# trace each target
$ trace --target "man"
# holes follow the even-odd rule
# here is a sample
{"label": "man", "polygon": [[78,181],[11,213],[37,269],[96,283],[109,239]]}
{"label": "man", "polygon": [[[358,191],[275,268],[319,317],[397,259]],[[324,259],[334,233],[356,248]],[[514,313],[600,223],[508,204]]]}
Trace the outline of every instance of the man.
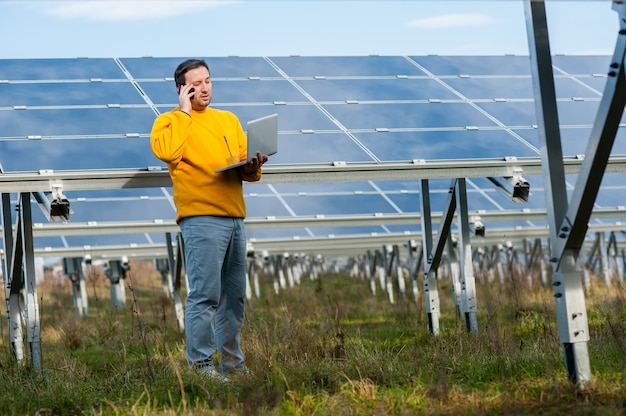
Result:
{"label": "man", "polygon": [[177,68],[174,75],[178,97],[178,107],[157,117],[152,128],[150,143],[155,156],[166,163],[173,183],[173,196],[176,209],[176,220],[180,227],[184,243],[185,269],[188,279],[188,290],[185,315],[187,361],[193,367],[212,376],[222,376],[216,368],[212,357],[217,351],[221,353],[220,370],[225,373],[243,371],[245,358],[240,346],[240,333],[244,319],[244,301],[246,286],[246,239],[243,220],[246,214],[242,181],[254,182],[261,178],[261,166],[269,159],[259,152],[252,161],[238,168],[215,173],[216,169],[246,159],[247,140],[238,118],[233,113],[209,107],[212,96],[212,86],[209,68],[205,61],[193,59],[182,62]]}

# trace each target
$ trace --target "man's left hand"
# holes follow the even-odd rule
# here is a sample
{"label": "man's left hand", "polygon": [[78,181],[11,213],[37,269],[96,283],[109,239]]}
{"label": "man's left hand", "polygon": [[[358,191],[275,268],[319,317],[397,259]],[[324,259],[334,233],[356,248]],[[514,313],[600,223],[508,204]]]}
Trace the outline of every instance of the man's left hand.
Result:
{"label": "man's left hand", "polygon": [[243,166],[244,173],[248,174],[252,174],[256,173],[261,166],[268,160],[268,156],[267,155],[263,155],[261,152],[257,152],[255,157],[249,162]]}

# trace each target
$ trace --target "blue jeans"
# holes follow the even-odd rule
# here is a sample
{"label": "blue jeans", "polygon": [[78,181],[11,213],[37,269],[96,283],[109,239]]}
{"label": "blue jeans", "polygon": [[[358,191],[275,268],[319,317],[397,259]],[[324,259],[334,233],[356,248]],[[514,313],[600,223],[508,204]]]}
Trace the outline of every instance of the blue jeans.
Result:
{"label": "blue jeans", "polygon": [[243,219],[239,218],[204,216],[195,216],[182,219],[179,223],[183,238],[185,257],[185,269],[188,280],[188,289],[185,316],[187,361],[191,366],[200,367],[213,366],[212,357],[218,350],[221,354],[221,371],[226,372],[242,369],[245,357],[240,347],[240,334],[244,319],[244,301],[246,290],[246,239]]}

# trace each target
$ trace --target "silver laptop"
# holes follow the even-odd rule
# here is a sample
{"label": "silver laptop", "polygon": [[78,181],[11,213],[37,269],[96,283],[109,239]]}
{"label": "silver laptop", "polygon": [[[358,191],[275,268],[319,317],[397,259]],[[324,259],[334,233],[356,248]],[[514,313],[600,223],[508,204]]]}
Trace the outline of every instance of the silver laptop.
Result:
{"label": "silver laptop", "polygon": [[236,168],[250,162],[256,155],[257,151],[269,156],[277,153],[278,114],[273,114],[247,122],[247,160],[232,164],[216,170],[214,172],[221,172],[229,169]]}

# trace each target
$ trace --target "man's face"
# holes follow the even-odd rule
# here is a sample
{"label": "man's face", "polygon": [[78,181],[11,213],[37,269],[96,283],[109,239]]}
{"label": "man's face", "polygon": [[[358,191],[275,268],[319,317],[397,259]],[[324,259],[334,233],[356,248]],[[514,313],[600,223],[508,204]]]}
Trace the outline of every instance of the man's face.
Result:
{"label": "man's face", "polygon": [[196,111],[202,111],[208,107],[210,103],[212,95],[212,85],[209,72],[206,67],[197,67],[199,68],[192,69],[185,73],[186,84],[192,84],[195,89],[193,96],[191,99],[192,109]]}

